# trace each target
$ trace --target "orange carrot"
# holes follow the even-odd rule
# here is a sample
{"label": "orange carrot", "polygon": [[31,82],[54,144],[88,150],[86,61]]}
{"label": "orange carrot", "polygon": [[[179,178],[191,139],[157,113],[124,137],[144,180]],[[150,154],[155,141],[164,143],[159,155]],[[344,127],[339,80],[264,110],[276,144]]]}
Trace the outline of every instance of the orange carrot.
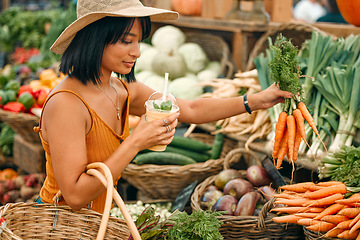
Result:
{"label": "orange carrot", "polygon": [[287,118],[287,126],[288,138],[287,136],[288,142],[288,148],[289,160],[292,161],[293,161],[294,144],[295,140],[296,132],[296,126],[295,117],[292,115],[288,115]]}
{"label": "orange carrot", "polygon": [[314,213],[319,213],[323,211],[324,209],[325,208],[315,207],[296,207],[293,206],[289,207],[280,207],[271,209],[270,211],[272,211],[280,213],[286,213],[291,214],[307,212]]}
{"label": "orange carrot", "polygon": [[354,218],[353,219],[351,223],[350,222],[350,227],[351,227],[356,224],[356,223],[360,221],[360,213]]}
{"label": "orange carrot", "polygon": [[302,218],[298,220],[297,223],[298,224],[303,226],[307,226],[314,225],[320,223],[321,223],[321,221],[312,219],[313,218]]}
{"label": "orange carrot", "polygon": [[317,129],[316,125],[313,118],[309,112],[304,102],[299,102],[297,108],[301,111],[303,118],[307,121],[309,125],[313,130],[318,137],[319,138],[320,138],[319,133]]}
{"label": "orange carrot", "polygon": [[318,215],[320,214],[316,213],[305,212],[303,213],[296,213],[295,216],[298,216],[304,218],[313,218],[313,219]]}
{"label": "orange carrot", "polygon": [[312,231],[321,232],[326,232],[332,229],[336,226],[335,224],[324,222],[320,222],[322,223],[318,223],[305,227],[308,229]]}
{"label": "orange carrot", "polygon": [[272,220],[277,223],[292,223],[296,224],[301,217],[297,216],[290,214],[292,215],[285,215],[277,217],[273,217]]}
{"label": "orange carrot", "polygon": [[304,187],[304,188],[308,189],[306,190],[314,191],[319,190],[325,187],[314,185],[309,185]]}
{"label": "orange carrot", "polygon": [[337,228],[348,230],[350,230],[350,224],[352,220],[350,219],[348,220],[346,220],[337,224],[336,227]]}
{"label": "orange carrot", "polygon": [[327,237],[332,238],[336,238],[338,235],[339,234],[343,232],[345,230],[337,228],[336,227],[327,232],[324,236]]}
{"label": "orange carrot", "polygon": [[300,135],[300,133],[298,127],[297,128],[295,138],[294,147],[293,158],[293,162],[296,162],[298,158],[299,146],[300,148],[301,143],[301,139],[302,139]]}
{"label": "orange carrot", "polygon": [[316,183],[316,185],[320,186],[329,187],[327,186],[332,186],[338,184],[343,184],[342,182],[338,181],[328,181],[324,182],[320,182]]}
{"label": "orange carrot", "polygon": [[300,109],[295,109],[292,114],[294,115],[296,122],[297,128],[299,132],[301,138],[307,143],[306,138],[306,134],[304,122],[304,118]]}
{"label": "orange carrot", "polygon": [[284,185],[279,187],[280,189],[285,190],[292,191],[298,193],[304,193],[308,190],[304,187],[311,185],[315,185],[315,183],[311,182],[304,182],[300,183],[297,183],[288,185]]}
{"label": "orange carrot", "polygon": [[320,207],[328,206],[335,203],[336,200],[343,199],[343,195],[341,193],[338,193],[322,198],[310,201],[307,202],[303,204],[303,206],[307,206]]}
{"label": "orange carrot", "polygon": [[350,205],[354,203],[360,203],[360,196],[356,196],[358,197],[347,198],[347,199],[338,200],[337,203],[346,204],[346,205]]}
{"label": "orange carrot", "polygon": [[339,204],[333,204],[324,209],[324,211],[319,214],[313,219],[317,219],[317,220],[321,219],[325,216],[334,214],[338,213],[342,208],[343,210],[343,205]]}
{"label": "orange carrot", "polygon": [[284,204],[288,206],[304,206],[302,205],[309,201],[309,199],[303,198],[297,197],[299,198],[287,199],[282,198],[278,198],[275,200],[275,204]]}
{"label": "orange carrot", "polygon": [[338,214],[346,216],[350,218],[355,218],[360,212],[360,208],[344,208],[338,212]]}
{"label": "orange carrot", "polygon": [[319,190],[311,192],[306,192],[304,195],[304,197],[311,198],[311,199],[322,198],[329,196],[333,194],[338,193],[345,194],[347,191],[346,185],[344,184],[336,184],[336,185],[325,187]]}
{"label": "orange carrot", "polygon": [[338,237],[336,238],[347,239],[356,239],[359,234],[360,231],[358,230],[354,232],[350,233],[350,230],[346,230],[344,231],[336,236]]}
{"label": "orange carrot", "polygon": [[350,228],[351,226],[350,233],[352,233],[360,228],[360,224],[359,217],[358,217],[360,214],[358,214],[350,223]]}
{"label": "orange carrot", "polygon": [[338,224],[345,221],[350,220],[348,217],[342,215],[338,215],[337,214],[333,215],[326,215],[320,219],[322,220],[320,221],[323,221],[335,224],[337,225]]}
{"label": "orange carrot", "polygon": [[279,169],[280,169],[282,162],[284,158],[288,151],[288,132],[286,128],[285,130],[285,134],[282,140],[281,146],[279,151],[276,164],[276,168]]}
{"label": "orange carrot", "polygon": [[295,194],[283,193],[278,193],[280,194],[276,194],[272,196],[276,198],[289,199],[295,199],[299,198],[299,196]]}
{"label": "orange carrot", "polygon": [[278,121],[276,125],[275,132],[275,139],[272,156],[273,160],[275,161],[275,160],[278,156],[279,151],[281,146],[281,142],[284,136],[286,127],[286,119],[288,114],[284,111],[279,114]]}

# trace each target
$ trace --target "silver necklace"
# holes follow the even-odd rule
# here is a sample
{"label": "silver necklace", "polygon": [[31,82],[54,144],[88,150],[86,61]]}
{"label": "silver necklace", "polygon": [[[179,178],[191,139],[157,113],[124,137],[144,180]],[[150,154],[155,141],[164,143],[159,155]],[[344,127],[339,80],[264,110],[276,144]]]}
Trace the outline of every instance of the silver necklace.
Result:
{"label": "silver necklace", "polygon": [[[95,85],[99,88],[98,89],[102,91],[113,104],[116,110],[117,114],[117,119],[120,120],[120,109],[118,105],[116,104],[115,103],[103,89],[99,87],[101,86],[97,85]],[[118,93],[116,89],[111,83],[110,81],[109,84],[115,91],[116,93],[116,102],[118,102]]]}

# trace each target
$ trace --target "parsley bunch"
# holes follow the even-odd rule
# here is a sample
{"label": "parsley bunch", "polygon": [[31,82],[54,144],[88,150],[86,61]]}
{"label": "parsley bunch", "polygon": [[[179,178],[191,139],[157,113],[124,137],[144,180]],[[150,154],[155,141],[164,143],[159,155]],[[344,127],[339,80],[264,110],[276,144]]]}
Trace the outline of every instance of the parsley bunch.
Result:
{"label": "parsley bunch", "polygon": [[178,239],[187,240],[219,240],[223,239],[223,238],[219,231],[221,224],[220,220],[216,217],[222,214],[219,212],[213,212],[207,211],[198,210],[194,211],[189,215],[185,212],[181,212],[171,217],[171,220],[175,222],[171,229],[169,231],[165,238],[167,240],[180,240]]}
{"label": "parsley bunch", "polygon": [[282,34],[279,34],[276,39],[274,45],[270,45],[270,50],[273,52],[274,56],[273,60],[269,64],[270,81],[278,84],[281,90],[292,92],[295,95],[302,92],[302,87],[299,80],[300,76],[299,67],[299,62],[297,57],[298,49],[291,43],[291,39],[287,40]]}

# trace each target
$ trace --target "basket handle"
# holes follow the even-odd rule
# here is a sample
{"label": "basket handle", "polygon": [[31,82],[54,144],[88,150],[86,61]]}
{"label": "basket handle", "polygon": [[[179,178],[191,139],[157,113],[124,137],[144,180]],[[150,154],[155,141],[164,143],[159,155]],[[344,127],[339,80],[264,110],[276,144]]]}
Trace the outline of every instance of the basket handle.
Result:
{"label": "basket handle", "polygon": [[257,155],[253,151],[245,149],[246,148],[236,148],[227,153],[224,159],[223,165],[223,169],[230,169],[231,167],[231,163],[235,163],[239,161],[241,158],[242,154],[247,154],[254,158],[257,164],[261,166],[261,162]]}
{"label": "basket handle", "polygon": [[[90,175],[98,178],[102,184],[106,187],[107,191],[105,206],[96,240],[100,240],[104,239],[106,229],[110,215],[112,200],[114,199],[120,209],[129,228],[134,240],[141,240],[139,232],[120,195],[113,186],[113,178],[111,173],[108,167],[104,163],[98,162],[94,162],[96,163],[91,163],[87,165],[86,169],[86,173]],[[54,197],[54,201],[56,202],[56,199],[60,199],[62,195],[60,189]],[[96,169],[102,169],[103,173],[98,170]]]}
{"label": "basket handle", "polygon": [[[111,173],[108,167],[104,163],[98,162],[87,165],[87,174],[97,177],[107,189],[107,193],[106,198],[104,213],[103,213],[97,238],[95,239],[100,240],[104,239],[105,233],[109,218],[110,214],[112,200],[113,198],[119,207],[129,228],[134,240],[141,240],[141,238],[137,228],[126,207],[124,202],[119,194],[113,186],[113,178]],[[104,173],[103,175],[100,171],[95,168],[101,169]]]}

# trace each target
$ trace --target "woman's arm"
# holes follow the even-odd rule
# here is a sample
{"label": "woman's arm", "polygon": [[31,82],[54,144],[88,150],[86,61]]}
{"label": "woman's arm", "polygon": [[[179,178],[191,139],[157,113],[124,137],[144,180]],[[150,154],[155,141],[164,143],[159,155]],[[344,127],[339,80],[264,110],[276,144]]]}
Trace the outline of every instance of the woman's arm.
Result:
{"label": "woman's arm", "polygon": [[[226,98],[209,98],[199,99],[192,101],[178,99],[180,109],[180,113],[179,121],[189,123],[193,123],[200,124],[215,121],[233,116],[247,112],[244,103],[244,96],[238,96],[240,97]],[[268,88],[260,92],[253,94],[247,96],[248,105],[252,111],[269,108],[280,102],[284,102],[284,98],[291,98],[293,94],[281,90],[274,84]]]}

